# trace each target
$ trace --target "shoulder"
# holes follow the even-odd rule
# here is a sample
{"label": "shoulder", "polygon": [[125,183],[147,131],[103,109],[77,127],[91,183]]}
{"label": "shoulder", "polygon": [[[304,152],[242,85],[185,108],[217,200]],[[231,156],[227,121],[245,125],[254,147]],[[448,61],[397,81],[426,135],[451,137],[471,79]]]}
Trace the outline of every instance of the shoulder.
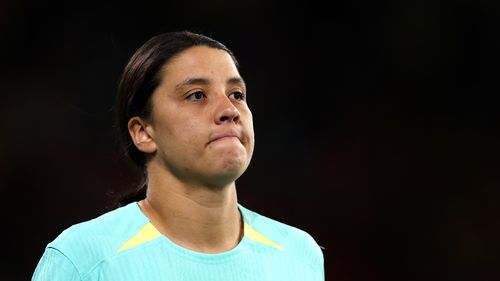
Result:
{"label": "shoulder", "polygon": [[247,223],[257,232],[273,242],[287,253],[295,256],[307,262],[318,271],[322,271],[323,265],[323,254],[321,248],[312,236],[307,232],[296,227],[280,222],[245,208],[240,205],[240,209],[243,214],[246,223]]}
{"label": "shoulder", "polygon": [[47,245],[47,250],[55,250],[61,253],[74,264],[76,268],[83,276],[90,271],[96,265],[102,261],[116,254],[119,247],[147,223],[147,219],[140,216],[140,211],[137,203],[132,203],[128,205],[106,213],[94,219],[74,225],[65,230],[53,241]]}

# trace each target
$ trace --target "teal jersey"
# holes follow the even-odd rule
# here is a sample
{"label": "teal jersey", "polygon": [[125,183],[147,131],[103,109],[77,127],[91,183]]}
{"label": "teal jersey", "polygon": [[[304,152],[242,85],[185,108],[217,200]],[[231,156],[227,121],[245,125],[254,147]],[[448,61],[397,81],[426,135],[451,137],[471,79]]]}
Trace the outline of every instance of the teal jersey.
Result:
{"label": "teal jersey", "polygon": [[296,280],[304,281],[308,280],[317,281],[324,280],[323,254],[315,240],[306,232],[258,214],[238,205],[244,221],[244,236],[237,246],[226,252],[214,254],[199,253],[179,246],[160,233],[149,221],[135,202],[107,213],[95,219],[75,225],[65,230],[52,242],[48,244],[31,281],[71,281],[75,280],[128,281],[237,281]]}

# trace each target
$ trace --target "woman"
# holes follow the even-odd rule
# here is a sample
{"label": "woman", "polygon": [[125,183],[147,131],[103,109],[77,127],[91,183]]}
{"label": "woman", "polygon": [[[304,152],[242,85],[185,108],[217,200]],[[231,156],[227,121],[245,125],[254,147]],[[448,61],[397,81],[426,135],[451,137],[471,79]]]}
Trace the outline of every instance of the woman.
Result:
{"label": "woman", "polygon": [[222,44],[204,35],[183,31],[162,34],[152,38],[136,51],[123,72],[117,95],[117,124],[126,154],[145,172],[144,185],[132,196],[123,200],[123,206],[92,220],[72,226],[49,244],[34,273],[33,280],[277,280],[324,280],[323,253],[311,236],[303,231],[257,214],[238,204],[235,182],[250,164],[254,146],[252,115],[246,101],[246,86],[238,71],[238,64],[232,52]]}

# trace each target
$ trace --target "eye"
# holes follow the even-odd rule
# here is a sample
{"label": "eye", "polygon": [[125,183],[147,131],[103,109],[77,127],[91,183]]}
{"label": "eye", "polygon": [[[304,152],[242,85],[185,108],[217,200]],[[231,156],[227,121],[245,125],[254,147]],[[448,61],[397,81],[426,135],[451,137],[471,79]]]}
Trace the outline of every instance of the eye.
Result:
{"label": "eye", "polygon": [[244,100],[244,94],[242,92],[236,91],[237,92],[233,92],[228,96],[231,98],[238,100]]}
{"label": "eye", "polygon": [[197,91],[189,95],[186,99],[192,101],[200,100],[204,98],[206,98],[206,96],[203,92],[199,91]]}

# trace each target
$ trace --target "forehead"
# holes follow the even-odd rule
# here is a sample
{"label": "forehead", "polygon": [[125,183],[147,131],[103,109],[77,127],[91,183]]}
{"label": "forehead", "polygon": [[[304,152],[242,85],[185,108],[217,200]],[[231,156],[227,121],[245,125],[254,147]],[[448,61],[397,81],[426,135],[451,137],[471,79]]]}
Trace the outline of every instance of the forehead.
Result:
{"label": "forehead", "polygon": [[226,51],[204,46],[196,46],[185,50],[174,57],[163,67],[162,82],[165,83],[176,83],[192,77],[202,77],[216,81],[219,79],[225,81],[229,78],[236,77],[240,77],[236,66],[231,56]]}

